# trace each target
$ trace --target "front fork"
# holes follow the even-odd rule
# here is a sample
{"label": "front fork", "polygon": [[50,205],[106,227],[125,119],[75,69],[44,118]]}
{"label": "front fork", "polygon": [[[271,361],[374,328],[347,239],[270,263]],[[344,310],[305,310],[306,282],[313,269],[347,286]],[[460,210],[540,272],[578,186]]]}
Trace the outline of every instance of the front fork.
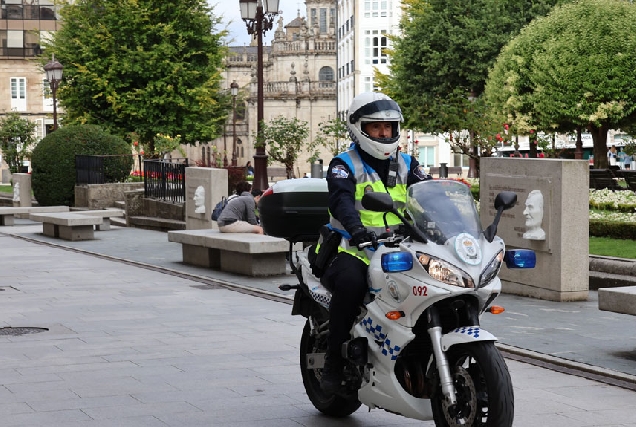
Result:
{"label": "front fork", "polygon": [[426,309],[427,323],[427,328],[431,341],[434,354],[442,392],[449,404],[454,405],[457,403],[456,394],[451,373],[446,355],[442,349],[442,331],[441,322],[436,308],[433,306]]}

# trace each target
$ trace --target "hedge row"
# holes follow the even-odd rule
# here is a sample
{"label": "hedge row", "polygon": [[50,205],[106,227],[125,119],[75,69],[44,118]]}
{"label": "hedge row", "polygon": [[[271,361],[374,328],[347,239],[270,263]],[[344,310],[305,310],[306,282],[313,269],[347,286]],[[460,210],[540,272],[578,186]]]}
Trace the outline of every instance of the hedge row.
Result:
{"label": "hedge row", "polygon": [[622,222],[617,222],[598,220],[589,220],[589,235],[595,237],[605,237],[617,239],[629,239],[636,240],[636,223]]}

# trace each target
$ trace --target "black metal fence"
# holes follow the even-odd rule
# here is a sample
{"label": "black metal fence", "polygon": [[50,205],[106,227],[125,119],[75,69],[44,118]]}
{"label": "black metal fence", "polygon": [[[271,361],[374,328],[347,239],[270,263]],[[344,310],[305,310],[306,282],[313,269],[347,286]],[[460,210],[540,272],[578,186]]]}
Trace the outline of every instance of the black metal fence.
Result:
{"label": "black metal fence", "polygon": [[175,158],[173,159],[158,159],[144,160],[144,197],[158,199],[175,203],[180,203],[185,202],[185,168],[188,167],[188,158]]}
{"label": "black metal fence", "polygon": [[143,171],[137,171],[130,173],[134,166],[142,165],[141,156],[133,155],[75,155],[76,184],[99,184],[129,181],[131,176],[137,172],[137,175],[143,175]]}

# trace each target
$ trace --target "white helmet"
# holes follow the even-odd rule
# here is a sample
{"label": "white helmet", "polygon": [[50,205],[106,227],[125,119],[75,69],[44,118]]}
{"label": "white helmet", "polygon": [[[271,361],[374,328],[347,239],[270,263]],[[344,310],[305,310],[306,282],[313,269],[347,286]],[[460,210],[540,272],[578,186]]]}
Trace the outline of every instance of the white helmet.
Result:
{"label": "white helmet", "polygon": [[[360,145],[361,149],[372,156],[380,160],[387,159],[395,152],[399,143],[400,131],[400,124],[403,120],[401,110],[396,102],[386,95],[378,92],[365,92],[355,97],[349,109],[349,116],[347,124],[351,138]],[[370,122],[392,122],[392,135],[388,138],[372,138],[363,130],[365,125]]]}

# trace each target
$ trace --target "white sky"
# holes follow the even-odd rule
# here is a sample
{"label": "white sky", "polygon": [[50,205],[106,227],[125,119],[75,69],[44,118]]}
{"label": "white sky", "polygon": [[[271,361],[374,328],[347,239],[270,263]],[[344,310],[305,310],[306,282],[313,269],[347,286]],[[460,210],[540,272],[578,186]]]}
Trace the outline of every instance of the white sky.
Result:
{"label": "white sky", "polygon": [[[222,18],[222,26],[216,29],[219,30],[223,29],[226,25],[229,32],[227,43],[232,46],[240,45],[249,45],[253,37],[247,33],[247,27],[240,17],[239,0],[208,0],[208,2],[214,9],[213,14]],[[294,19],[297,15],[298,8],[301,10],[300,16],[305,16],[306,7],[304,1],[292,0],[280,0],[279,8],[283,13],[283,21],[285,25]],[[277,25],[278,15],[274,19],[274,25],[273,29],[266,32],[263,39],[265,45],[270,45]]]}

